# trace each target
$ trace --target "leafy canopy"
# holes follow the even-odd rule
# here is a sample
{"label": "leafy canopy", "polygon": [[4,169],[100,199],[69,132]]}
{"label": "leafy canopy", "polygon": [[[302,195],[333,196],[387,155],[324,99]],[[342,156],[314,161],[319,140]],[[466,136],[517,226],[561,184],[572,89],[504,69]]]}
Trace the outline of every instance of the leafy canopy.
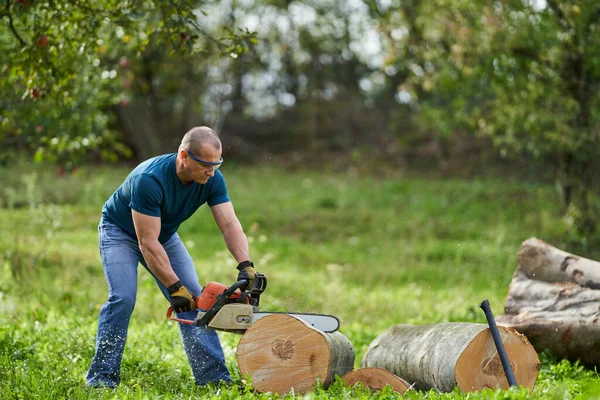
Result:
{"label": "leafy canopy", "polygon": [[207,41],[211,42],[220,54],[235,56],[246,51],[249,43],[255,41],[254,33],[224,28],[222,37],[213,37],[198,24],[196,15],[201,12],[202,2],[190,0],[74,0],[70,2],[25,0],[6,0],[0,13],[3,28],[0,32],[0,55],[2,79],[0,86],[0,139],[12,148],[18,147],[36,150],[37,160],[45,157],[70,159],[84,154],[91,149],[103,150],[102,156],[113,157],[128,150],[117,142],[115,132],[111,130],[111,107],[125,101],[119,92],[121,87],[115,78],[128,68],[130,61],[128,57],[139,57],[151,42],[162,48],[166,55],[179,52],[192,53],[205,51]]}

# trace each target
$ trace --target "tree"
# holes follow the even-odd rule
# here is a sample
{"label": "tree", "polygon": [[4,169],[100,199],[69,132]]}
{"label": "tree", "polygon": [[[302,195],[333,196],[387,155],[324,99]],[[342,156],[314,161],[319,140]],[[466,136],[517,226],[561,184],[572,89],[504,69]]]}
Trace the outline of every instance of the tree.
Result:
{"label": "tree", "polygon": [[[367,7],[363,3],[338,0],[314,1],[265,0],[254,2],[234,2],[240,8],[231,13],[233,20],[261,26],[258,45],[242,57],[242,63],[235,63],[227,71],[233,89],[230,94],[231,111],[224,127],[227,135],[235,136],[237,141],[245,144],[239,147],[250,148],[255,142],[268,143],[271,151],[305,152],[309,150],[323,155],[330,151],[349,152],[361,146],[385,148],[390,136],[384,119],[360,86],[361,81],[380,71],[364,51],[366,37],[376,32],[373,26],[376,22],[369,16]],[[257,131],[256,135],[251,139],[248,131]]]}
{"label": "tree", "polygon": [[[593,180],[594,174],[593,162],[597,156],[600,139],[600,34],[600,3],[593,0],[550,0],[546,2],[511,0],[482,3],[465,0],[438,0],[417,4],[408,27],[415,26],[424,40],[417,43],[409,42],[415,34],[414,28],[402,39],[387,47],[390,54],[408,44],[410,53],[421,55],[422,63],[415,62],[414,73],[406,82],[413,95],[413,100],[425,113],[442,116],[441,120],[452,128],[468,126],[476,134],[490,137],[501,153],[508,157],[526,157],[545,161],[553,167],[569,219],[581,234],[590,235],[596,231],[597,193]],[[402,10],[391,10],[388,20]]]}
{"label": "tree", "polygon": [[223,37],[215,38],[206,33],[196,20],[202,3],[194,0],[77,0],[66,2],[23,0],[5,0],[1,15],[4,29],[0,33],[0,56],[2,75],[8,77],[0,82],[0,140],[10,145],[36,151],[36,158],[70,158],[84,154],[91,149],[102,150],[104,156],[113,157],[128,150],[116,140],[116,133],[111,128],[111,107],[129,101],[121,94],[122,86],[116,78],[128,69],[130,61],[125,54],[133,58],[141,56],[150,42],[159,43],[166,54],[201,52],[205,49],[198,44],[211,41],[220,54],[239,54],[245,51],[254,34],[250,32],[227,30]]}

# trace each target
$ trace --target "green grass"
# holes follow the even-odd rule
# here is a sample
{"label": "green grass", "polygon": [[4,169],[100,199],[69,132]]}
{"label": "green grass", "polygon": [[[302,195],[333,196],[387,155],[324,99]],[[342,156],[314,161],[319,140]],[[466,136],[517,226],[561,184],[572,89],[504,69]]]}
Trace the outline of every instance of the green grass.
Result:
{"label": "green grass", "polygon": [[[389,177],[385,179],[325,172],[286,172],[276,168],[223,166],[230,194],[251,242],[252,256],[259,270],[269,277],[269,287],[261,299],[261,310],[327,312],[341,318],[341,330],[356,347],[356,367],[370,342],[382,331],[398,323],[418,324],[451,321],[486,322],[483,313],[476,305],[488,298],[496,314],[501,314],[510,281],[516,266],[516,253],[524,239],[534,236],[587,257],[597,258],[600,254],[574,248],[552,186],[526,182],[487,179],[474,181]],[[57,177],[53,168],[24,165],[0,171],[0,253],[0,392],[2,398],[71,398],[263,398],[244,386],[234,356],[239,336],[220,332],[228,363],[236,384],[232,387],[195,387],[180,341],[176,325],[165,320],[166,303],[149,274],[140,268],[138,302],[131,322],[122,371],[122,385],[114,391],[85,388],[83,377],[93,354],[98,310],[108,294],[97,249],[97,225],[102,204],[128,173],[126,168],[84,168],[72,175]],[[543,367],[535,391],[486,391],[468,394],[409,393],[405,398],[452,399],[591,398],[600,388],[597,373],[542,353]],[[213,281],[232,283],[236,276],[235,262],[226,249],[208,209],[203,208],[180,228],[180,234],[194,259],[202,283]],[[395,398],[391,391],[372,394],[360,389],[348,390],[338,382],[328,389],[319,389],[306,398]]]}

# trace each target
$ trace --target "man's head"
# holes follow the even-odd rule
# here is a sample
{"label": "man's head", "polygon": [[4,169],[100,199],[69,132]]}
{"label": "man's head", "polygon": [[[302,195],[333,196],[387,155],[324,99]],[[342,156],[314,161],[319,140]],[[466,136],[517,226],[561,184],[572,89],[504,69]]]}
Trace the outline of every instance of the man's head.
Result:
{"label": "man's head", "polygon": [[178,154],[181,167],[178,167],[178,174],[184,182],[194,181],[200,184],[206,183],[210,177],[214,176],[214,172],[220,165],[223,161],[221,157],[222,153],[221,141],[215,132],[211,128],[204,126],[199,127],[194,127],[185,134],[179,147]]}

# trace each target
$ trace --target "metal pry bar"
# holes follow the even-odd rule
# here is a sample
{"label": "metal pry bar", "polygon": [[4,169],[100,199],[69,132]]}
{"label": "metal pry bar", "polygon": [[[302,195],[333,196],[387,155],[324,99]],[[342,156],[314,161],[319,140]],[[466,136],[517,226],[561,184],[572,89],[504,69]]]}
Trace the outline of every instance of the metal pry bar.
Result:
{"label": "metal pry bar", "polygon": [[517,382],[508,359],[508,357],[497,326],[488,300],[486,299],[478,306],[482,308],[486,316],[487,321],[501,361],[503,366],[504,371],[510,386],[518,387]]}

